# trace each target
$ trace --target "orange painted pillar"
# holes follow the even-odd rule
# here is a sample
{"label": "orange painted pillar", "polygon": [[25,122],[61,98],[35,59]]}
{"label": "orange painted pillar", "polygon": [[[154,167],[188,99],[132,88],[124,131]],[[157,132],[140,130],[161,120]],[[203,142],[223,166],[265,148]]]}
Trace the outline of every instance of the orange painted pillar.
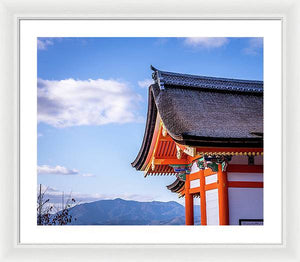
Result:
{"label": "orange painted pillar", "polygon": [[204,170],[200,170],[200,201],[201,221],[201,225],[207,225],[206,210],[206,200],[205,185],[205,181]]}
{"label": "orange painted pillar", "polygon": [[186,225],[194,225],[194,220],[193,203],[193,195],[189,193],[190,187],[190,181],[189,176],[190,175],[186,174],[185,189],[185,215]]}
{"label": "orange painted pillar", "polygon": [[220,164],[218,164],[218,174],[217,172],[218,178],[218,188],[219,208],[219,224],[222,225],[229,225],[229,217],[228,198],[228,188],[227,173],[222,171],[222,165]]}

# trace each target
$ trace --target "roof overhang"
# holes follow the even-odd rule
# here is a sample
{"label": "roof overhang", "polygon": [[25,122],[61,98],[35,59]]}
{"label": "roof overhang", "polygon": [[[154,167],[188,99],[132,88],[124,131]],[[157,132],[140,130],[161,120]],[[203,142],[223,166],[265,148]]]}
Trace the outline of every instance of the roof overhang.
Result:
{"label": "roof overhang", "polygon": [[[161,114],[158,105],[162,106],[160,99],[160,92],[169,92],[166,90],[161,90],[161,86],[163,79],[160,79],[160,83],[157,79],[163,73],[155,71],[153,76],[156,82],[149,87],[148,98],[148,108],[146,125],[142,145],[136,159],[132,162],[132,166],[138,170],[145,171],[146,175],[165,174],[169,175],[174,173],[170,168],[170,160],[178,160],[177,155],[178,148],[184,153],[181,162],[185,159],[190,159],[202,155],[222,154],[223,155],[258,155],[263,153],[263,134],[258,132],[254,137],[219,137],[192,135],[188,133],[174,133],[168,125],[171,121],[164,121],[165,113]],[[261,82],[257,81],[253,81],[252,86],[255,90],[255,95],[261,95],[259,88]],[[245,80],[237,80],[246,84],[250,84]],[[192,149],[194,156],[189,154]],[[248,96],[247,90],[243,92]],[[164,81],[164,87],[168,82]]]}

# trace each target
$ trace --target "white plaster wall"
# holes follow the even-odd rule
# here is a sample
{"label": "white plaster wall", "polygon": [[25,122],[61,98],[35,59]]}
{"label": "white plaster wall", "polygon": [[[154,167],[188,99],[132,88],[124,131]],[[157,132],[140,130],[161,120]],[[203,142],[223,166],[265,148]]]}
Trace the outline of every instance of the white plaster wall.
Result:
{"label": "white plaster wall", "polygon": [[218,190],[216,189],[212,189],[214,190],[210,190],[206,191],[206,207],[207,221],[207,225],[219,225],[219,213],[218,194]]}
{"label": "white plaster wall", "polygon": [[199,198],[194,198],[194,225],[201,225],[201,199]]}
{"label": "white plaster wall", "polygon": [[190,188],[193,188],[200,187],[200,179],[194,179],[196,180],[191,180],[190,183]]}
{"label": "white plaster wall", "polygon": [[228,172],[227,175],[227,180],[230,181],[246,181],[259,182],[263,182],[263,174],[261,173],[234,173]]}
{"label": "white plaster wall", "polygon": [[263,219],[263,188],[228,188],[229,213],[229,225],[239,225],[239,219]]}
{"label": "white plaster wall", "polygon": [[205,183],[206,185],[209,184],[217,182],[217,174],[212,174],[214,175],[206,176],[205,179]]}
{"label": "white plaster wall", "polygon": [[[263,219],[263,188],[233,188],[229,187],[228,190],[229,212],[229,225],[239,225],[239,219]],[[263,173],[234,173],[228,172],[227,177],[228,181],[242,181],[263,182]],[[248,156],[234,156],[230,162],[230,164],[248,164]],[[263,156],[255,156],[254,161],[254,165],[263,165]]]}

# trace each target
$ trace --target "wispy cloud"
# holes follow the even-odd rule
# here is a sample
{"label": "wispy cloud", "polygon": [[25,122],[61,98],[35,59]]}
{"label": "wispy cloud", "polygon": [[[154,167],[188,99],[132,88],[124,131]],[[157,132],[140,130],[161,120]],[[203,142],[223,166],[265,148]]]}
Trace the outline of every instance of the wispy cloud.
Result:
{"label": "wispy cloud", "polygon": [[190,37],[185,39],[184,41],[185,45],[193,47],[204,48],[208,49],[217,48],[221,47],[225,45],[229,42],[229,40],[228,38],[220,37]]}
{"label": "wispy cloud", "polygon": [[136,109],[141,99],[140,95],[133,93],[126,83],[114,80],[95,79],[81,80],[69,79],[57,81],[38,79],[38,122],[42,122],[58,128],[87,125],[103,125],[113,123],[120,123],[139,122],[143,120]]}
{"label": "wispy cloud", "polygon": [[262,50],[263,46],[263,38],[259,37],[255,38],[251,38],[248,42],[248,46],[247,47],[243,49],[243,52],[248,55],[256,55]]}
{"label": "wispy cloud", "polygon": [[57,165],[58,166],[41,165],[39,166],[37,166],[37,173],[40,175],[75,175],[85,177],[93,177],[96,175],[87,173],[88,174],[82,174],[76,169],[70,169],[63,166]]}
{"label": "wispy cloud", "polygon": [[144,79],[146,80],[138,81],[138,85],[143,88],[148,88],[152,83],[153,85],[153,80],[151,79]]}
{"label": "wispy cloud", "polygon": [[38,38],[37,41],[37,49],[40,50],[46,50],[49,45],[53,45],[53,41],[48,39]]}
{"label": "wispy cloud", "polygon": [[78,175],[79,173],[79,171],[75,169],[69,169],[63,166],[59,166],[59,165],[53,167],[46,165],[40,165],[42,166],[38,166],[37,169],[38,174],[46,174],[63,175]]}

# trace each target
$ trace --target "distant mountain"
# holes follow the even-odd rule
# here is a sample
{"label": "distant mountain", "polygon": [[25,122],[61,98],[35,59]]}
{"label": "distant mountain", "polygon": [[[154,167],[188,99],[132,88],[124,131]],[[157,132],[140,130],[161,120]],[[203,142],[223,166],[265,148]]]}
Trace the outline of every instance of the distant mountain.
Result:
{"label": "distant mountain", "polygon": [[[113,200],[101,200],[89,203],[81,204],[70,209],[70,213],[73,217],[72,221],[72,225],[185,225],[185,211],[184,206],[174,201],[166,202],[152,201],[154,202],[147,202],[129,201],[118,198]],[[199,217],[200,210],[199,206],[196,206],[195,211],[195,216]]]}

